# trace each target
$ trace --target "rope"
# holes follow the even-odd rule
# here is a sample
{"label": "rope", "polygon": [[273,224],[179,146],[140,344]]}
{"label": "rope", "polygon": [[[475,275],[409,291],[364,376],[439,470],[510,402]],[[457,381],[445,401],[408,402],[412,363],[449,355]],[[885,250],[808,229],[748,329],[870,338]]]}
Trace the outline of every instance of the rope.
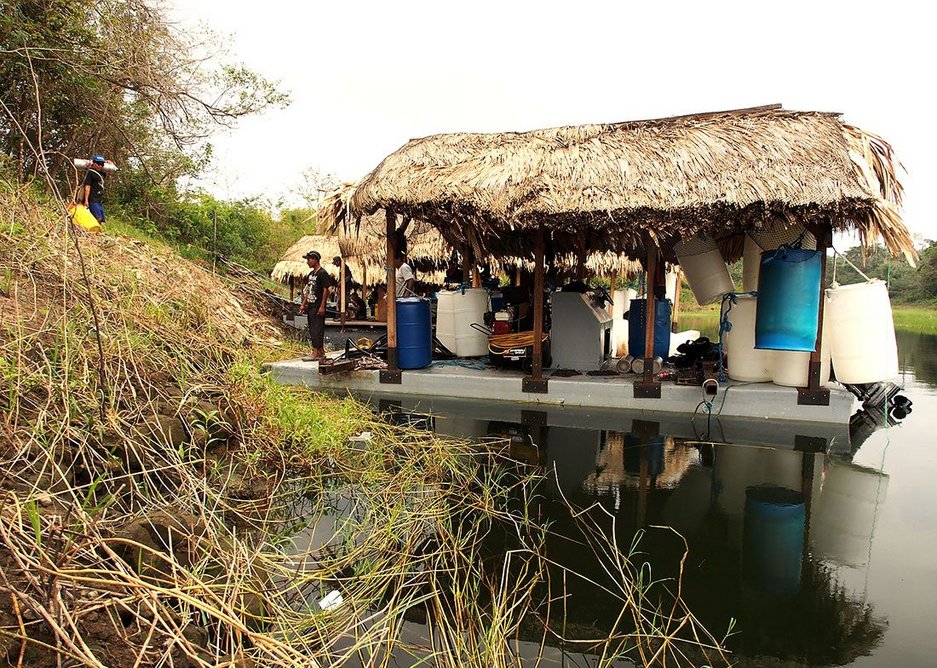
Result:
{"label": "rope", "polygon": [[[833,247],[834,257],[839,256],[857,272],[861,276],[868,282],[872,280],[854,264],[844,255],[840,253]],[[834,275],[834,283],[835,281],[835,273]]]}

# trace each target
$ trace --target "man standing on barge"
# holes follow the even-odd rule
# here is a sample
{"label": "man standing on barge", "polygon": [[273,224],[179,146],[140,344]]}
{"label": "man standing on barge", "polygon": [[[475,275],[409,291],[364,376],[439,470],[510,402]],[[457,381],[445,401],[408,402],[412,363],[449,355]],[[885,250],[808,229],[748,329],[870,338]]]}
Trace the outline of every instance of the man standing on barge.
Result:
{"label": "man standing on barge", "polygon": [[303,289],[300,313],[307,313],[309,335],[313,351],[312,356],[313,360],[321,361],[326,358],[324,348],[325,306],[331,289],[331,278],[327,271],[320,264],[321,256],[318,251],[312,250],[303,255],[310,270]]}

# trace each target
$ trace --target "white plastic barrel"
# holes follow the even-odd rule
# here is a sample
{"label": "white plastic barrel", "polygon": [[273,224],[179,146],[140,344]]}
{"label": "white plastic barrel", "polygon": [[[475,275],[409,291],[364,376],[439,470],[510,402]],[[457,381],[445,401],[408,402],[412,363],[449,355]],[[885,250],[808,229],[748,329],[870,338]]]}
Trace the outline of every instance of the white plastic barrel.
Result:
{"label": "white plastic barrel", "polygon": [[675,251],[689,285],[698,303],[707,304],[719,300],[724,293],[733,291],[734,287],[723,258],[714,240],[701,237],[698,237],[676,243]]}
{"label": "white plastic barrel", "polygon": [[895,377],[899,372],[897,346],[891,307],[885,283],[877,279],[866,283],[832,287],[827,290],[827,303],[829,330],[829,346],[837,379],[840,383],[854,384],[879,382]]}
{"label": "white plastic barrel", "polygon": [[486,355],[488,351],[488,337],[484,332],[472,327],[473,323],[484,326],[484,315],[488,308],[488,294],[485,288],[471,288],[464,291],[455,291],[453,300],[454,306],[454,327],[456,354],[461,357],[474,357]]}
{"label": "white plastic barrel", "polygon": [[678,285],[679,270],[676,267],[667,271],[665,275],[665,298],[674,303],[676,302],[676,292]]}
{"label": "white plastic barrel", "polygon": [[747,233],[744,238],[743,263],[743,285],[742,290],[745,292],[757,291],[762,249]]}
{"label": "white plastic barrel", "polygon": [[[89,169],[92,165],[92,160],[88,159],[74,158],[73,161],[74,166],[79,169]],[[116,164],[109,160],[106,160],[103,166],[103,170],[107,172],[114,172],[118,171]]]}
{"label": "white plastic barrel", "polygon": [[457,346],[455,328],[455,302],[454,297],[457,292],[451,291],[440,291],[437,295],[436,328],[436,338],[447,348],[455,354],[457,354]]}
{"label": "white plastic barrel", "polygon": [[[765,351],[771,355],[771,381],[777,385],[792,387],[807,387],[809,378],[809,361],[811,352],[776,351]],[[820,377],[820,385],[825,385],[830,382],[831,356],[830,338],[829,301],[824,306],[823,328],[821,344]]]}
{"label": "white plastic barrel", "polygon": [[732,304],[727,315],[732,328],[724,334],[724,343],[728,356],[728,374],[731,379],[749,382],[766,382],[771,380],[772,376],[771,368],[773,351],[754,349],[755,319],[757,298],[749,295],[739,295],[736,303]]}

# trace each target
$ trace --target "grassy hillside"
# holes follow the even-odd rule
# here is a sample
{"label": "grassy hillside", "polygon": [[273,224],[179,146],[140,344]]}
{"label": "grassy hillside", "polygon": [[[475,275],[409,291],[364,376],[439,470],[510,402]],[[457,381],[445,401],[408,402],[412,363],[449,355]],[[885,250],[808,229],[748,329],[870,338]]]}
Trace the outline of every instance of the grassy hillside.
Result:
{"label": "grassy hillside", "polygon": [[[0,183],[0,497],[0,652],[14,666],[286,666],[339,665],[355,653],[379,664],[393,651],[433,658],[437,665],[502,665],[513,660],[509,645],[549,584],[548,563],[540,551],[545,530],[526,512],[535,476],[501,460],[502,443],[483,448],[389,425],[357,401],[272,385],[258,370],[264,361],[298,353],[251,294],[162,245],[109,233],[93,236],[71,230],[59,206]],[[645,605],[649,590],[624,558],[616,562],[623,617],[638,635],[622,632],[607,647],[614,654],[638,645],[645,654],[678,651],[661,642],[681,627],[702,634],[677,601],[665,603],[672,616],[662,618]],[[446,644],[433,650],[402,646],[397,631],[404,621],[417,619]],[[345,603],[326,610],[318,602],[331,591],[340,592]],[[348,440],[363,431],[372,435],[363,447]]]}

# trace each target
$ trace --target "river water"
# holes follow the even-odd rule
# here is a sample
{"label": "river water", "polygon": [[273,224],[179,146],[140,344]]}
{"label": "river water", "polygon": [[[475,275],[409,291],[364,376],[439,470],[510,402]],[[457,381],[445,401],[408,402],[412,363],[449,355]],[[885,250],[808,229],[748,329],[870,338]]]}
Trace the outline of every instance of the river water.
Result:
{"label": "river water", "polygon": [[[717,636],[734,624],[727,644],[741,665],[824,666],[932,666],[937,653],[937,469],[933,414],[937,414],[937,336],[898,332],[902,393],[913,401],[913,411],[904,419],[859,413],[848,428],[682,417],[550,409],[544,413],[489,403],[403,400],[403,407],[434,413],[433,427],[440,432],[469,437],[503,436],[512,439],[512,456],[545,472],[547,491],[537,509],[553,527],[546,548],[549,557],[601,582],[605,572],[601,561],[583,545],[568,506],[603,508],[619,545],[630,545],[636,534],[642,536],[636,558],[657,578],[676,577],[685,551],[683,596],[690,610]],[[583,580],[569,584],[567,623],[587,637],[597,638],[612,625],[620,606],[603,599],[602,591]]]}

